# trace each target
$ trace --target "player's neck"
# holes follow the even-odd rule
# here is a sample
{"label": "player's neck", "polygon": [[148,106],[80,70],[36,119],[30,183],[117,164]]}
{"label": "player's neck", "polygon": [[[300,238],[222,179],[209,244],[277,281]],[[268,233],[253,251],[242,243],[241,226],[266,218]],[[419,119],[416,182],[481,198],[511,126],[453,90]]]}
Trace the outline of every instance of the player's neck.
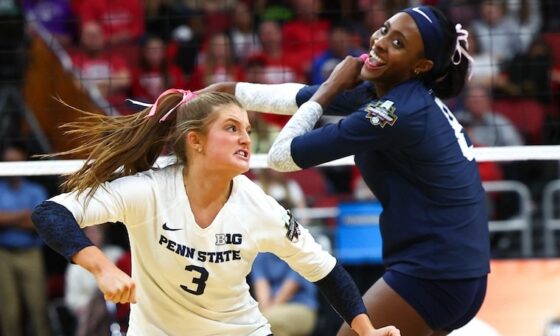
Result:
{"label": "player's neck", "polygon": [[208,207],[220,207],[224,205],[230,196],[233,182],[231,178],[225,178],[216,174],[207,175],[207,174],[202,176],[188,171],[183,171],[183,178],[184,186],[192,208],[193,206]]}

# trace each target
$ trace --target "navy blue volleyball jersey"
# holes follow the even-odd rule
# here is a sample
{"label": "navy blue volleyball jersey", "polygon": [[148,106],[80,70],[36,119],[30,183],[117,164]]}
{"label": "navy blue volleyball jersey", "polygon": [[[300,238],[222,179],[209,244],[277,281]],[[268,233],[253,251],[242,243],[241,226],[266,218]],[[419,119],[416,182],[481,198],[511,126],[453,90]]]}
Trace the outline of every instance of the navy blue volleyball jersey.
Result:
{"label": "navy blue volleyball jersey", "polygon": [[[371,85],[365,84],[344,93],[344,97],[337,97],[326,111],[330,114],[343,114],[346,109],[346,117],[335,124],[329,124],[293,139],[291,146],[291,152],[295,163],[303,169],[350,155],[355,155],[355,162],[367,184],[382,204],[383,210],[380,219],[380,226],[383,239],[383,259],[387,268],[421,278],[450,279],[478,277],[488,273],[490,254],[488,219],[485,196],[471,144],[462,127],[446,106],[427,88],[420,81],[410,80],[392,89],[385,97],[376,98]],[[309,86],[301,89],[297,97],[298,105],[310,98],[317,88]]]}

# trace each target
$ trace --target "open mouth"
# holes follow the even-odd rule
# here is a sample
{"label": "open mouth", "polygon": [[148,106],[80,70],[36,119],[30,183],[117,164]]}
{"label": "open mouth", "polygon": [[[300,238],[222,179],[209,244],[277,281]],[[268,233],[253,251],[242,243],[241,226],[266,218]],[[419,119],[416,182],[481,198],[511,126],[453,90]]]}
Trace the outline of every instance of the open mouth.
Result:
{"label": "open mouth", "polygon": [[247,150],[239,150],[234,153],[236,154],[234,155],[239,156],[245,159],[248,159],[250,154]]}
{"label": "open mouth", "polygon": [[365,61],[365,65],[368,70],[374,70],[385,65],[387,63],[381,59],[375,52],[372,48],[369,54],[369,56]]}
{"label": "open mouth", "polygon": [[387,62],[385,62],[376,54],[374,50],[372,50],[369,55],[370,55],[371,58],[377,62],[381,64],[385,64]]}

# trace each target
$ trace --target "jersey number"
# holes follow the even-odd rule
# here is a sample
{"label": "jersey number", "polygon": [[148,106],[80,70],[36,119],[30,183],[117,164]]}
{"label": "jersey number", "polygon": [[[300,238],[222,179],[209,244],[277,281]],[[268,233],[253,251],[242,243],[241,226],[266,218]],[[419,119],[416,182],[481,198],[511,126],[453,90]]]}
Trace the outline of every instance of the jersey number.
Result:
{"label": "jersey number", "polygon": [[187,265],[185,268],[186,271],[194,273],[191,282],[193,284],[188,286],[184,285],[179,285],[183,290],[194,295],[199,295],[203,294],[206,286],[206,281],[208,280],[209,272],[204,268],[199,266],[191,265]]}
{"label": "jersey number", "polygon": [[459,145],[463,155],[467,160],[472,161],[474,157],[473,145],[468,142],[465,136],[464,129],[444,103],[439,99],[436,98],[436,102],[453,129]]}

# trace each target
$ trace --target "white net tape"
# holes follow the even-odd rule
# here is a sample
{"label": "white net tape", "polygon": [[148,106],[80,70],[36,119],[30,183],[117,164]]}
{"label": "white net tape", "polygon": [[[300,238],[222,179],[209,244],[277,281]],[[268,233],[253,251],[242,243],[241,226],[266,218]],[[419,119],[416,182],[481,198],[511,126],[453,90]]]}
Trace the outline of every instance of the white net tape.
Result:
{"label": "white net tape", "polygon": [[[510,147],[482,147],[474,148],[475,157],[479,162],[488,161],[498,162],[505,161],[549,160],[560,160],[560,146],[512,146]],[[29,176],[62,175],[71,173],[80,168],[84,161],[82,160],[41,160],[39,161],[0,162],[0,176]],[[252,154],[250,165],[255,169],[267,167],[266,160],[266,154]],[[351,165],[355,164],[352,156],[326,163],[327,166]],[[172,162],[172,157],[160,157],[157,162],[157,166],[164,166]]]}

